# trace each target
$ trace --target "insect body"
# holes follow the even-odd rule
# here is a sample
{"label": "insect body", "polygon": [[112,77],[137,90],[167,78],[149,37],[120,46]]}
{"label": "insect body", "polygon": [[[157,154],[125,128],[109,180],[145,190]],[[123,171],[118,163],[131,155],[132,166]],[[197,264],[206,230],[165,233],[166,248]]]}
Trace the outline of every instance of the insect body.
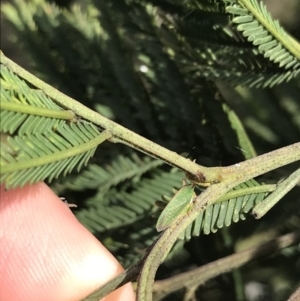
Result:
{"label": "insect body", "polygon": [[168,203],[160,215],[157,221],[156,228],[158,232],[162,231],[178,220],[178,218],[185,214],[189,209],[194,200],[197,195],[194,191],[194,184],[188,184],[184,179],[182,185],[182,186],[175,194]]}

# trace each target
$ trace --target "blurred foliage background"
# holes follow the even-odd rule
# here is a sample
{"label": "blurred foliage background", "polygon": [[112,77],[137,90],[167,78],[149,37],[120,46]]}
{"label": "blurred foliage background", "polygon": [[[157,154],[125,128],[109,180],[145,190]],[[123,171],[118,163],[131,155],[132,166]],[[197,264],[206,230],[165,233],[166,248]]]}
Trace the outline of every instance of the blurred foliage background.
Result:
{"label": "blurred foliage background", "polygon": [[[253,88],[229,83],[221,78],[199,75],[194,66],[195,55],[203,62],[214,62],[216,54],[225,50],[224,41],[208,32],[201,31],[202,21],[212,22],[208,15],[197,12],[197,1],[135,1],[131,0],[83,1],[63,1],[49,2],[40,0],[28,1],[17,0],[2,3],[1,28],[1,48],[6,55],[28,70],[66,94],[137,133],[174,151],[190,157],[205,166],[223,166],[236,163],[247,158],[229,121],[227,108],[231,108],[241,120],[257,153],[261,154],[299,141],[300,131],[300,77],[272,88]],[[51,184],[56,193],[79,207],[74,211],[79,220],[127,267],[137,261],[157,236],[153,215],[157,210],[153,203],[164,195],[172,195],[172,187],[179,187],[184,176],[181,172],[122,145],[105,144],[96,154],[86,169],[79,174],[74,173]],[[245,220],[221,229],[216,233],[195,237],[188,241],[178,241],[157,274],[159,280],[233,253],[237,250],[257,244],[300,227],[300,187],[298,186],[261,220],[255,220],[250,216]],[[213,279],[198,289],[197,300],[215,301],[220,300],[275,300],[285,300],[300,282],[300,246],[294,246],[249,263],[241,268]],[[294,37],[300,39],[300,2],[296,0],[265,0],[268,9]],[[288,175],[297,166],[291,165],[260,178],[259,182],[274,183]],[[237,54],[229,51],[224,57],[224,61],[234,64]],[[182,292],[166,297],[166,300],[182,300]],[[180,37],[170,29],[174,23],[183,31]],[[178,10],[193,2],[195,9]],[[227,20],[219,15],[221,25]],[[226,41],[229,48],[233,41]]]}

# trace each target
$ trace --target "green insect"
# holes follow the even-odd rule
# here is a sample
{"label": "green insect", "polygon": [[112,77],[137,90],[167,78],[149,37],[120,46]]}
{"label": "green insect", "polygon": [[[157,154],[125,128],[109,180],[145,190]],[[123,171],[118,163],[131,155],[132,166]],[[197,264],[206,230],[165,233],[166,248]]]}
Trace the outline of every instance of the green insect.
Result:
{"label": "green insect", "polygon": [[178,190],[168,203],[164,209],[161,213],[157,221],[156,228],[158,232],[165,230],[168,227],[176,221],[189,210],[197,195],[194,191],[194,185],[189,183],[185,180],[183,180],[181,188]]}

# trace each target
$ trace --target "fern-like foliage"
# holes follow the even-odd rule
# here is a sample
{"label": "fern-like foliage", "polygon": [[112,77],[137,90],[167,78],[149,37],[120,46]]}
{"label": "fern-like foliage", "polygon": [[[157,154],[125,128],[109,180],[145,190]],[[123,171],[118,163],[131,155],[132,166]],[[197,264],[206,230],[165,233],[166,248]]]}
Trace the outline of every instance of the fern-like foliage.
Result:
{"label": "fern-like foliage", "polygon": [[[276,185],[269,185],[259,184],[256,180],[252,179],[235,187],[215,203],[206,207],[205,209],[194,222],[189,225],[181,235],[180,239],[190,240],[192,236],[199,236],[202,231],[205,234],[215,233],[218,229],[230,226],[232,222],[236,223],[240,220],[246,219],[246,216],[256,204],[260,203],[268,194],[276,189]],[[169,202],[174,202],[174,206],[176,209],[176,202],[180,202],[181,206],[190,206],[190,195],[186,198],[186,203],[184,203],[184,196],[180,199],[173,198],[175,197],[179,190],[174,190],[175,195],[171,197],[163,196],[162,198],[163,202],[157,202],[157,205],[164,207]],[[192,187],[186,183],[185,183],[183,187]],[[176,219],[178,217],[174,217],[174,222]],[[172,212],[168,213],[172,215]]]}
{"label": "fern-like foliage", "polygon": [[[254,206],[262,201],[271,191],[275,190],[276,185],[261,185],[253,179],[234,187],[233,191],[238,192],[239,196],[233,198],[230,192],[226,195],[218,202],[207,207],[205,209],[197,218],[194,222],[189,225],[181,235],[179,238],[189,240],[193,236],[198,236],[202,233],[207,235],[208,234],[217,232],[221,228],[230,226],[232,222],[236,223],[246,219],[248,213],[252,210]],[[249,188],[253,188],[258,187],[263,188],[259,193],[254,190],[249,194]]]}
{"label": "fern-like foliage", "polygon": [[63,110],[41,91],[30,88],[25,82],[21,80],[8,69],[4,66],[1,66],[1,110],[0,114],[1,122],[1,146],[0,159],[1,173],[0,183],[5,184],[7,188],[19,186],[23,186],[28,183],[35,183],[47,179],[51,182],[52,178],[56,178],[61,174],[65,175],[71,172],[76,165],[79,171],[82,166],[87,164],[88,160],[92,157],[96,149],[97,145],[106,140],[110,136],[105,132],[101,133],[93,124],[80,120],[76,120],[75,116],[72,112]]}
{"label": "fern-like foliage", "polygon": [[[235,85],[240,84],[247,85],[251,87],[264,87],[273,86],[297,76],[300,71],[300,45],[284,31],[277,21],[274,21],[261,1],[251,0],[252,1],[236,0],[225,1],[221,0],[211,2],[204,1],[187,1],[180,5],[162,1],[150,1],[155,5],[159,6],[163,11],[162,16],[168,29],[168,35],[173,35],[172,39],[168,38],[166,46],[176,54],[175,60],[186,70],[193,71],[195,76],[230,82]],[[184,49],[185,58],[179,56],[179,48]],[[214,10],[207,9],[213,5]],[[164,17],[168,12],[168,18]],[[189,57],[185,56],[188,52]]]}
{"label": "fern-like foliage", "polygon": [[[66,121],[74,119],[75,115],[71,112],[66,112],[55,103],[41,91],[30,88],[25,82],[15,75],[5,66],[1,65],[1,115],[1,132],[13,134],[18,130],[19,135],[28,134],[34,134],[41,133],[50,129],[62,126]],[[53,115],[63,113],[57,118],[46,118],[49,116]]]}
{"label": "fern-like foliage", "polygon": [[232,22],[237,25],[237,30],[242,32],[243,36],[256,47],[257,47],[259,52],[272,62],[279,65],[280,68],[284,68],[285,70],[281,76],[271,78],[263,84],[266,86],[272,86],[296,76],[300,71],[300,45],[283,30],[278,21],[274,21],[263,3],[255,0],[245,1],[243,0],[238,2],[234,1],[227,1],[226,11],[233,15]]}
{"label": "fern-like foliage", "polygon": [[[2,10],[4,17],[14,31],[12,43],[23,52],[17,56],[24,58],[34,73],[60,90],[112,120],[178,153],[187,152],[196,147],[189,157],[206,166],[220,166],[229,165],[265,152],[299,141],[300,125],[299,116],[299,84],[295,81],[269,89],[248,89],[248,86],[268,87],[297,75],[299,57],[290,49],[291,39],[284,46],[282,34],[274,34],[274,21],[268,18],[265,22],[260,16],[266,17],[265,8],[249,6],[243,1],[201,0],[117,0],[76,2],[67,9],[59,8],[43,0],[27,1],[15,0],[4,5]],[[145,249],[158,237],[155,228],[156,219],[150,216],[157,213],[154,203],[164,195],[172,196],[172,187],[179,187],[184,174],[171,170],[165,165],[134,153],[123,146],[108,143],[100,146],[85,171],[79,174],[73,173],[52,183],[51,187],[70,202],[79,205],[75,212],[79,220],[103,242],[126,267],[143,256]],[[33,181],[52,178],[69,171],[74,164],[81,167],[94,152],[96,144],[84,150],[82,146],[90,144],[102,132],[84,120],[78,120],[74,114],[59,107],[41,91],[37,91],[2,66],[1,94],[1,167],[27,162],[36,162],[46,154],[55,157],[58,161],[45,163],[45,171],[38,165],[1,174],[1,183],[8,179],[11,186],[26,184],[28,173]],[[265,186],[250,181],[230,192],[240,194],[207,208],[197,225],[193,223],[183,234],[177,245],[179,249],[193,244],[193,250],[205,255],[206,249],[215,259],[231,251],[225,243],[219,252],[220,239],[225,231],[235,242],[237,237],[251,236],[258,229],[256,220],[249,218],[237,228],[233,224],[244,219],[255,204],[269,192],[253,192]],[[276,61],[259,48],[262,44],[254,44],[240,27],[257,21],[264,31],[294,58],[288,63]],[[295,226],[294,220],[298,220],[299,202],[288,202],[290,207],[280,204],[279,214],[271,212],[258,225],[263,229],[275,229]],[[192,255],[189,262],[181,265],[182,270],[203,261],[202,255]],[[269,181],[274,182],[289,172],[285,169],[277,173],[271,173]],[[70,154],[70,149],[83,151],[63,159],[59,154]],[[214,235],[196,237],[201,233],[209,233]],[[243,84],[234,90],[228,83],[235,85]],[[210,240],[210,245],[203,244],[203,240]],[[300,198],[297,190],[293,199]],[[257,274],[264,269],[259,266]],[[214,232],[223,227],[223,231]]]}
{"label": "fern-like foliage", "polygon": [[73,180],[68,181],[64,183],[64,187],[74,190],[96,189],[104,194],[112,187],[117,185],[131,178],[133,182],[138,182],[143,174],[162,165],[162,161],[152,160],[148,157],[142,159],[134,153],[130,156],[126,156],[120,155],[115,158],[110,164],[106,163],[105,166],[100,166],[96,164],[89,164],[88,168],[84,171],[77,177]]}
{"label": "fern-like foliage", "polygon": [[[144,178],[140,180],[138,184],[130,193],[124,190],[119,191],[112,189],[104,195],[103,195],[101,191],[96,195],[88,200],[89,205],[93,205],[90,209],[82,210],[77,214],[78,219],[82,222],[93,232],[103,232],[110,229],[121,228],[143,219],[147,216],[151,216],[156,210],[155,209],[154,201],[159,199],[161,195],[170,193],[170,188],[179,184],[182,178],[182,173],[178,172],[169,173],[169,172],[156,171],[151,178]],[[153,218],[153,225],[155,221]]]}
{"label": "fern-like foliage", "polygon": [[[85,203],[89,205],[89,209],[81,209],[76,215],[79,220],[93,233],[101,238],[102,243],[112,252],[119,254],[118,258],[122,264],[126,267],[135,262],[143,255],[145,250],[159,235],[155,228],[156,219],[153,217],[158,213],[154,201],[159,199],[161,195],[166,195],[171,194],[172,187],[178,186],[182,179],[183,174],[174,168],[171,172],[161,171],[158,167],[150,173],[148,177],[140,177],[137,172],[138,178],[138,182],[132,180],[129,191],[125,190],[123,185],[120,190],[117,186],[103,193],[100,189],[93,197],[90,197]],[[127,230],[130,226],[131,232]]]}
{"label": "fern-like foliage", "polygon": [[136,222],[130,227],[130,231],[125,231],[129,228],[118,228],[118,234],[120,235],[115,235],[110,232],[108,232],[106,237],[103,236],[103,232],[101,236],[101,241],[105,246],[111,252],[115,254],[121,254],[116,257],[125,269],[126,268],[135,263],[142,257],[145,251],[153,242],[158,237],[158,233],[156,231],[153,227],[153,218],[150,217]]}

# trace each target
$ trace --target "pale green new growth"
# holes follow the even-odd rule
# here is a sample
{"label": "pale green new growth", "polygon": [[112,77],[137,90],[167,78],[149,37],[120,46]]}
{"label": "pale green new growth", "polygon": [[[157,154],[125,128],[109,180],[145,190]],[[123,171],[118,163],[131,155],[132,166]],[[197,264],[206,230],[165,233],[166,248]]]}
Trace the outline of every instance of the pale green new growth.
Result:
{"label": "pale green new growth", "polygon": [[182,186],[176,193],[169,202],[160,215],[157,222],[156,227],[157,231],[159,232],[164,230],[176,221],[181,216],[188,211],[196,196],[194,191],[194,187],[192,184],[188,184],[187,181],[183,180]]}

